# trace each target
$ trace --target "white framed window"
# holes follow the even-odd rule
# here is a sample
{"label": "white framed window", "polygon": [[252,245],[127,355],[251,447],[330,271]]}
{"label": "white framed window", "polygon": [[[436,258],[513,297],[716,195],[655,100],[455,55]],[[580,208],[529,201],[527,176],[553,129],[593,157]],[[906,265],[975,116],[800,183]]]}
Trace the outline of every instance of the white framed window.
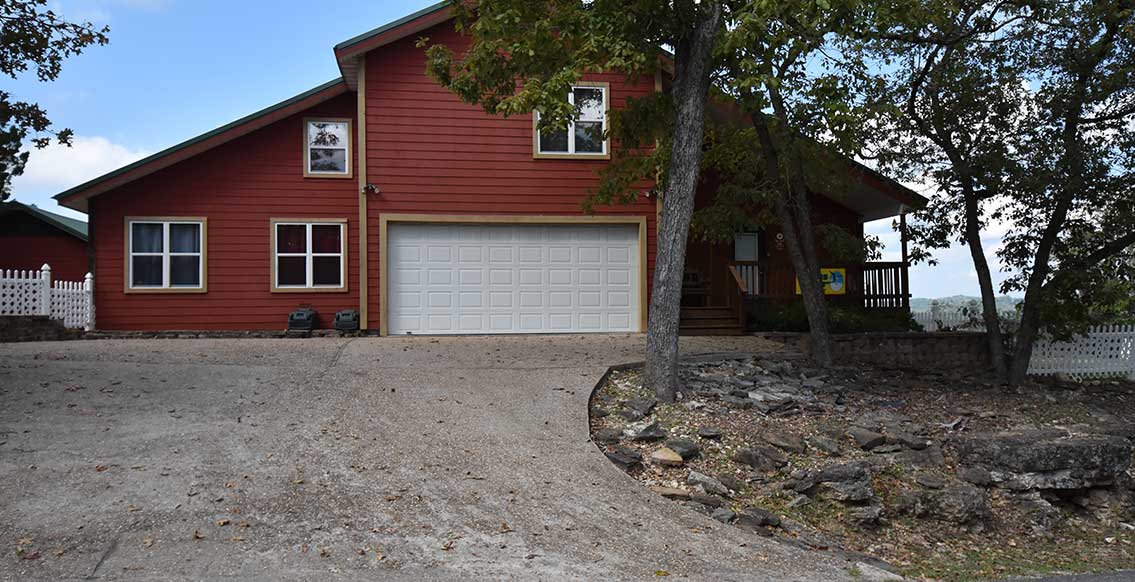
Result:
{"label": "white framed window", "polygon": [[351,177],[352,160],[351,153],[351,120],[343,118],[309,118],[304,120],[304,176],[309,177],[334,177],[347,178]]}
{"label": "white framed window", "polygon": [[346,291],[346,219],[273,219],[271,223],[272,235],[272,290],[280,292],[293,291]]}
{"label": "white framed window", "polygon": [[127,292],[150,291],[180,291],[187,292],[204,291],[206,287],[205,271],[206,257],[206,220],[202,218],[139,218],[127,218],[126,233],[127,264],[126,268]]}
{"label": "white framed window", "polygon": [[535,148],[534,156],[555,158],[568,157],[605,157],[609,155],[606,135],[609,98],[609,85],[605,83],[576,84],[569,95],[569,102],[576,107],[578,114],[577,119],[568,123],[566,127],[557,127],[539,128],[539,112],[534,115],[536,127],[534,134]]}

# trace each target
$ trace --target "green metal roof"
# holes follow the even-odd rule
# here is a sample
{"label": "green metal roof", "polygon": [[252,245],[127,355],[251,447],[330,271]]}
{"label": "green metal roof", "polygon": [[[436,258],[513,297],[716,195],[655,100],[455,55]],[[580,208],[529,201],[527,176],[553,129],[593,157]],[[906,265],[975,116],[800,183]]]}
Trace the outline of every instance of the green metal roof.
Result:
{"label": "green metal roof", "polygon": [[444,0],[401,18],[359,35],[335,45],[335,51],[347,48],[421,17],[446,8],[452,6],[451,0]]}
{"label": "green metal roof", "polygon": [[46,211],[35,206],[12,200],[0,205],[0,213],[17,212],[23,212],[39,219],[44,222],[84,241],[88,240],[88,226],[87,222]]}
{"label": "green metal roof", "polygon": [[256,112],[208,132],[185,141],[135,162],[115,170],[74,187],[54,196],[55,200],[61,200],[113,178],[155,161],[184,149],[282,109],[343,83],[342,78],[337,78],[300,94]]}

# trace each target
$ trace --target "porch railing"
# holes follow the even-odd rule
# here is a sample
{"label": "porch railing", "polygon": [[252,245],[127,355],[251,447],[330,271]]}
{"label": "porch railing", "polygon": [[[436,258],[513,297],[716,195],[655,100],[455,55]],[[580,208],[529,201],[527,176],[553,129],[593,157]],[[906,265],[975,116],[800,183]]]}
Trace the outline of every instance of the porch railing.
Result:
{"label": "porch railing", "polygon": [[[863,264],[847,266],[848,286],[846,294],[840,297],[868,308],[890,309],[899,308],[909,308],[909,284],[906,264],[902,262],[868,262]],[[748,297],[755,297],[775,299],[792,299],[797,297],[795,272],[790,265],[773,265],[757,261],[730,261],[729,265],[746,288]]]}

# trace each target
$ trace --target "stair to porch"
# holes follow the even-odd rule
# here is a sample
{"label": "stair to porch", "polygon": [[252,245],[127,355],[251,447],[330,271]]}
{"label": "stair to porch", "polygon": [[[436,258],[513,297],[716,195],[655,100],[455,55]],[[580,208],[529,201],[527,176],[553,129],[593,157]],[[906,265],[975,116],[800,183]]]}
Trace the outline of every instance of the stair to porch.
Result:
{"label": "stair to porch", "polygon": [[734,308],[725,306],[689,307],[683,306],[680,312],[680,319],[679,334],[684,336],[715,335],[729,336],[742,335],[744,331],[738,320],[738,315]]}

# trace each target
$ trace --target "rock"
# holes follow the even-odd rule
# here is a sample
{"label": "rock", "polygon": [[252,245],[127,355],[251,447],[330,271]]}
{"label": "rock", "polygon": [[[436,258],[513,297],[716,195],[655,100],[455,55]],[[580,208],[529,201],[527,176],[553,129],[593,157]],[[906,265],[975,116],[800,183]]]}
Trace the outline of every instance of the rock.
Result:
{"label": "rock", "polygon": [[723,523],[729,523],[737,516],[734,512],[725,508],[717,508],[711,513],[711,517],[716,520]]}
{"label": "rock", "polygon": [[853,427],[848,430],[848,435],[856,442],[858,446],[864,450],[870,450],[883,444],[887,441],[884,435],[861,427]]}
{"label": "rock", "polygon": [[946,484],[945,478],[931,473],[921,473],[921,472],[915,475],[915,481],[922,486],[931,489],[942,489]]}
{"label": "rock", "polygon": [[903,450],[903,445],[896,443],[891,444],[884,444],[870,449],[872,453],[879,454],[890,454],[899,452]]}
{"label": "rock", "polygon": [[696,443],[688,439],[673,438],[666,441],[665,445],[670,449],[679,454],[683,460],[689,460],[697,456],[700,452],[700,446]]}
{"label": "rock", "polygon": [[798,495],[789,502],[788,507],[793,508],[801,507],[810,503],[812,501],[805,495]]}
{"label": "rock", "polygon": [[722,435],[722,431],[719,428],[707,426],[703,426],[698,428],[698,435],[702,438],[713,440],[721,439]]}
{"label": "rock", "polygon": [[859,526],[868,526],[877,525],[880,521],[883,515],[883,509],[881,505],[875,504],[851,507],[847,512],[847,517],[850,522]]}
{"label": "rock", "polygon": [[657,404],[657,400],[652,398],[634,397],[625,402],[625,404],[629,409],[640,413],[644,416],[649,415]]}
{"label": "rock", "polygon": [[957,474],[958,478],[963,481],[979,486],[987,487],[993,484],[993,480],[989,470],[979,466],[965,466],[958,469]]}
{"label": "rock", "polygon": [[593,407],[591,411],[592,417],[597,418],[604,418],[610,415],[608,410],[604,408],[598,407]]}
{"label": "rock", "polygon": [[649,487],[650,490],[669,499],[682,500],[686,500],[690,499],[690,493],[681,489],[680,489],[655,485]]}
{"label": "rock", "polygon": [[875,495],[873,488],[869,480],[864,481],[832,482],[821,484],[825,495],[830,498],[838,501],[847,502],[861,502],[873,499]]}
{"label": "rock", "polygon": [[819,484],[825,496],[838,501],[849,502],[859,502],[871,500],[875,497],[869,465],[865,460],[847,463],[830,465],[801,479],[794,489],[799,492],[808,491]]}
{"label": "rock", "polygon": [[945,467],[945,460],[943,452],[939,445],[933,444],[922,450],[909,450],[903,451],[896,456],[896,462],[912,467],[933,468]]}
{"label": "rock", "polygon": [[728,487],[719,480],[695,471],[691,471],[687,478],[687,483],[694,486],[699,486],[708,493],[724,496],[728,496],[730,492]]}
{"label": "rock", "polygon": [[904,432],[898,432],[891,435],[892,438],[896,443],[908,448],[915,450],[922,450],[927,448],[930,443],[929,443],[928,439]]}
{"label": "rock", "polygon": [[640,452],[630,447],[617,445],[604,452],[606,457],[621,468],[628,471],[641,466],[642,456]]}
{"label": "rock", "polygon": [[745,464],[759,471],[766,471],[770,472],[786,465],[788,461],[786,454],[774,447],[765,445],[758,445],[751,448],[746,448],[738,450],[734,457],[735,461]]}
{"label": "rock", "polygon": [[626,409],[622,410],[618,413],[620,417],[630,422],[637,422],[642,420],[646,416],[638,411],[631,409]]}
{"label": "rock", "polygon": [[593,437],[593,439],[596,443],[603,444],[614,444],[619,442],[622,436],[622,429],[606,428],[598,430]]}
{"label": "rock", "polygon": [[1061,431],[1035,429],[995,433],[981,433],[958,438],[954,445],[960,462],[964,465],[979,465],[988,468],[993,482],[999,486],[1015,490],[1040,489],[1082,489],[1109,485],[1129,467],[1135,447],[1125,438],[1105,435],[1067,436]]}
{"label": "rock", "polygon": [[813,435],[807,439],[809,445],[818,450],[830,456],[840,456],[840,451],[839,446],[837,441],[824,435]]}
{"label": "rock", "polygon": [[863,582],[902,582],[905,580],[902,576],[864,562],[857,562],[854,566],[852,570],[858,574],[851,577]]}
{"label": "rock", "polygon": [[650,458],[653,463],[664,466],[680,466],[684,464],[684,460],[681,455],[667,447],[663,447],[651,453]]}
{"label": "rock", "polygon": [[703,493],[694,492],[690,494],[690,500],[704,506],[718,508],[724,506],[725,501],[720,497]]}
{"label": "rock", "polygon": [[764,441],[782,450],[792,453],[799,454],[804,452],[806,447],[804,440],[800,435],[778,430],[768,430],[762,437]]}
{"label": "rock", "polygon": [[742,398],[728,394],[721,397],[724,402],[732,407],[743,409],[752,408],[756,402],[746,397]]}
{"label": "rock", "polygon": [[940,490],[926,490],[901,494],[895,501],[895,509],[900,512],[951,523],[966,524],[987,520],[991,514],[989,496],[987,491],[968,484],[960,484]]}
{"label": "rock", "polygon": [[732,475],[727,474],[718,475],[717,480],[719,481],[732,492],[740,492],[745,488],[745,483],[740,479]]}
{"label": "rock", "polygon": [[778,515],[759,507],[748,507],[741,510],[738,520],[740,526],[744,520],[749,525],[758,527],[769,526],[775,527],[780,525],[781,519]]}
{"label": "rock", "polygon": [[626,438],[635,441],[646,442],[659,441],[665,439],[667,435],[666,431],[660,427],[657,422],[651,422],[643,421],[632,425],[625,428],[623,433]]}

